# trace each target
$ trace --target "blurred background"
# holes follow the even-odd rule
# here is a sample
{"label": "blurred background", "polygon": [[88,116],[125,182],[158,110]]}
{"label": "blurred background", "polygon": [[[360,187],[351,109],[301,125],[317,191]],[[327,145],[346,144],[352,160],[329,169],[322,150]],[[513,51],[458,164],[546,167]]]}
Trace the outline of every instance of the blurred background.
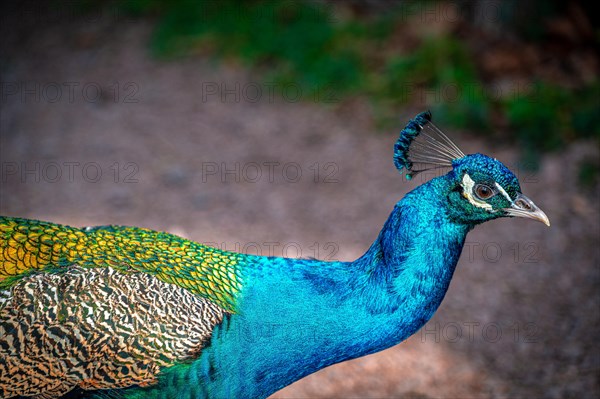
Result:
{"label": "blurred background", "polygon": [[600,352],[598,344],[600,313],[600,219],[598,203],[600,189],[599,18],[585,2],[533,1],[247,1],[126,0],[122,1],[2,1],[0,38],[0,214],[80,226],[114,224],[138,226],[170,232],[229,250],[267,255],[353,260],[369,248],[396,201],[430,175],[407,182],[392,166],[392,147],[402,126],[419,111],[431,109],[435,123],[449,134],[466,153],[481,152],[498,158],[518,174],[524,191],[548,214],[553,227],[525,220],[500,220],[477,227],[469,236],[449,292],[434,318],[408,341],[380,353],[327,368],[275,394],[272,398],[597,398],[600,394]]}

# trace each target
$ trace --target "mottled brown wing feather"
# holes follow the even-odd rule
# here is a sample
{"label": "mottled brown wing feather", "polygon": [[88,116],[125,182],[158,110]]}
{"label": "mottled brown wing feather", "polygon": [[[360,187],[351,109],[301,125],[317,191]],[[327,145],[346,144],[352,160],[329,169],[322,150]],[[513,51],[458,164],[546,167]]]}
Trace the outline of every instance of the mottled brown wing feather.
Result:
{"label": "mottled brown wing feather", "polygon": [[59,273],[35,273],[25,276],[9,288],[0,290],[0,397],[5,398],[22,395],[44,398],[56,398],[77,387],[85,389],[112,388],[152,384],[160,370],[176,363],[196,357],[208,340],[215,325],[222,321],[224,310],[210,301],[176,285],[167,283],[150,274],[139,272],[124,273],[109,267],[87,268],[71,265]]}

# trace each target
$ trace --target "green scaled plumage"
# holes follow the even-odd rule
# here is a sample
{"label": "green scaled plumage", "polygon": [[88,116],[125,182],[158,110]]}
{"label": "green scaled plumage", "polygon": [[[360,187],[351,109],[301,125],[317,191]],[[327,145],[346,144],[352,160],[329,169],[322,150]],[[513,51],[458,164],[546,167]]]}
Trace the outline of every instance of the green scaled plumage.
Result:
{"label": "green scaled plumage", "polygon": [[227,252],[186,240],[171,234],[133,227],[107,226],[81,229],[37,221],[1,217],[0,222],[0,247],[2,262],[0,269],[0,288],[6,288],[18,281],[20,277],[37,270],[59,269],[75,264],[86,268],[93,267],[109,267],[125,272],[137,271],[151,274],[164,282],[178,285],[193,293],[207,298],[229,311],[233,311],[235,307],[235,296],[241,286],[241,279],[237,266],[241,254]]}

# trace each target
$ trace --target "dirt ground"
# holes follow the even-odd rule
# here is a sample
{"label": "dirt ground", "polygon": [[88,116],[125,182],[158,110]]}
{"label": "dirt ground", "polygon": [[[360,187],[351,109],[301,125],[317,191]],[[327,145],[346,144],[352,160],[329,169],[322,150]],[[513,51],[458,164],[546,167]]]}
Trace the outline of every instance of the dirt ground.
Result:
{"label": "dirt ground", "polygon": [[[286,91],[287,98],[271,94],[294,89],[275,87],[232,63],[216,64],[202,57],[173,61],[157,61],[147,54],[150,24],[138,21],[115,24],[100,20],[42,27],[26,37],[4,37],[0,129],[1,182],[0,213],[79,226],[112,224],[131,225],[166,231],[229,249],[254,253],[352,260],[369,247],[396,201],[419,182],[404,182],[392,164],[392,147],[399,131],[377,132],[361,100],[338,105]],[[525,220],[499,220],[477,227],[470,235],[448,294],[434,318],[410,340],[383,352],[321,370],[275,394],[272,398],[595,398],[600,395],[599,312],[600,243],[599,187],[583,188],[577,184],[578,163],[586,157],[599,157],[597,144],[581,142],[567,147],[560,154],[544,155],[538,172],[517,168],[524,192],[547,212],[553,227]],[[448,131],[464,151],[490,154],[514,168],[519,155],[514,143],[490,143],[463,132]],[[400,109],[398,127],[419,110]]]}

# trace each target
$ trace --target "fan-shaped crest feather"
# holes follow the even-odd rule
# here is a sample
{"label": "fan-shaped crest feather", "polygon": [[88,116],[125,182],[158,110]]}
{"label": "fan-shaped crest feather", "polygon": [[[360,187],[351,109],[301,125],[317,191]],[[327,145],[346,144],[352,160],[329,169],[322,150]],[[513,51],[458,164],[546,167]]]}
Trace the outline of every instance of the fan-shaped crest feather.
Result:
{"label": "fan-shaped crest feather", "polygon": [[401,132],[399,137],[394,147],[394,164],[400,172],[404,167],[407,171],[406,176],[409,180],[415,175],[421,172],[429,170],[447,167],[452,167],[452,161],[466,156],[444,133],[431,122],[431,111],[426,111],[415,116],[406,126]]}

